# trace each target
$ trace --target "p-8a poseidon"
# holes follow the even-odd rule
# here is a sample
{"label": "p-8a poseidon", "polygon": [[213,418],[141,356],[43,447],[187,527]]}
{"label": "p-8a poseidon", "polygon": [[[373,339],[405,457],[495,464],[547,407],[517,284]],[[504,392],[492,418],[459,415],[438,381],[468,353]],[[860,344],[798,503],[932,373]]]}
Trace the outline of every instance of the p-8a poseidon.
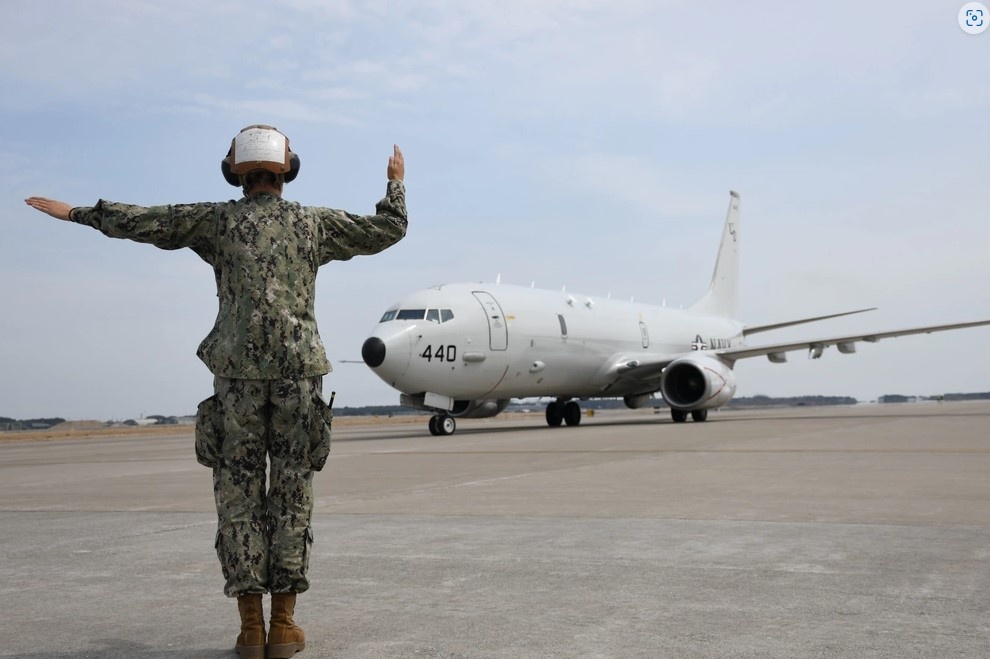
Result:
{"label": "p-8a poseidon", "polygon": [[465,283],[441,285],[414,293],[391,305],[361,349],[364,362],[384,381],[399,391],[402,405],[434,412],[428,427],[433,435],[450,435],[456,428],[455,417],[476,418],[498,415],[513,398],[554,397],[545,410],[549,426],[576,425],[582,420],[578,400],[621,397],[630,409],[648,405],[658,391],[669,406],[673,422],[706,421],[708,410],[726,405],[736,392],[733,364],[740,359],[766,355],[772,362],[785,362],[787,352],[806,349],[812,358],[819,358],[826,347],[835,345],[840,353],[854,353],[857,342],[987,325],[990,320],[921,327],[750,347],[745,342],[751,334],[870,310],[866,309],[766,325],[748,326],[738,320],[739,195],[732,191],[711,285],[706,295],[689,309],[682,310],[557,291],[498,284]]}

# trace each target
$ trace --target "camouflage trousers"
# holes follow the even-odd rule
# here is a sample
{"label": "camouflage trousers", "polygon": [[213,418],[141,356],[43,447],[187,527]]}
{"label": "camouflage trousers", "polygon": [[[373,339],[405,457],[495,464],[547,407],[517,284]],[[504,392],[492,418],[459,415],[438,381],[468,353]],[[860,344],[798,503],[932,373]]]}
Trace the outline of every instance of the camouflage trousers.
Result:
{"label": "camouflage trousers", "polygon": [[332,414],[322,397],[322,376],[297,380],[254,380],[215,378],[215,395],[200,404],[197,416],[196,451],[199,462],[213,468],[214,493],[218,516],[216,549],[226,581],[224,591],[228,598],[248,594],[303,592],[309,588],[307,573],[313,539],[311,520],[313,505],[312,481],[314,472],[322,469],[329,453]]}

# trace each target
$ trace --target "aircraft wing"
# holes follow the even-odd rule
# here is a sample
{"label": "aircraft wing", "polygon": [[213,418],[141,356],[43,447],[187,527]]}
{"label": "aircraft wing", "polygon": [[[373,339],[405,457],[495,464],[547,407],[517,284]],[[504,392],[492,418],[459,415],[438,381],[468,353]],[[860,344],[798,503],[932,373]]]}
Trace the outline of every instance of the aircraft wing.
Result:
{"label": "aircraft wing", "polygon": [[805,349],[809,350],[813,358],[819,358],[825,348],[835,345],[841,353],[855,353],[855,343],[862,341],[876,342],[882,339],[917,334],[923,334],[981,326],[990,325],[990,320],[927,326],[880,332],[858,334],[759,346],[744,346],[712,351],[717,355],[731,362],[740,359],[766,355],[773,363],[786,361],[785,352]]}
{"label": "aircraft wing", "polygon": [[746,336],[760,332],[763,332],[801,324],[816,322],[823,320],[872,311],[877,309],[876,307],[868,308],[814,317],[769,324],[754,326],[744,326],[742,335]]}

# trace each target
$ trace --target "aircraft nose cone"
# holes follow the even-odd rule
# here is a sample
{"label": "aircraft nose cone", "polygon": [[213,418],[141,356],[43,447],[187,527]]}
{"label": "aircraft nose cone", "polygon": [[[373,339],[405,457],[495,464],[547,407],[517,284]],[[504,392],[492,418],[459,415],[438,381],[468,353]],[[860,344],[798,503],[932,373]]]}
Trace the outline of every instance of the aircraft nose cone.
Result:
{"label": "aircraft nose cone", "polygon": [[364,343],[362,347],[362,357],[365,363],[370,367],[374,368],[379,366],[384,362],[386,353],[386,347],[384,342],[379,337],[370,337]]}

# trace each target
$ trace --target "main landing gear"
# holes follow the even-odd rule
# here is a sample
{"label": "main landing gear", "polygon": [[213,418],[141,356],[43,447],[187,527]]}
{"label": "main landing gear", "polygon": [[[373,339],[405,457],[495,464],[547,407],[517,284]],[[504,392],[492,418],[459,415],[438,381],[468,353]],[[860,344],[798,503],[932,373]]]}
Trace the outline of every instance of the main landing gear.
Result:
{"label": "main landing gear", "polygon": [[546,418],[547,424],[551,427],[558,427],[563,423],[569,426],[575,426],[580,424],[581,418],[581,410],[579,404],[574,401],[564,401],[558,400],[548,404],[546,410]]}
{"label": "main landing gear", "polygon": [[456,429],[456,422],[454,418],[446,414],[438,414],[430,418],[429,425],[429,430],[432,436],[445,436],[453,434]]}
{"label": "main landing gear", "polygon": [[[686,421],[688,415],[688,411],[686,410],[671,408],[670,411],[673,422],[677,423],[681,423]],[[702,422],[707,420],[708,412],[707,408],[700,410],[694,410],[690,412],[693,421],[698,422]]]}

